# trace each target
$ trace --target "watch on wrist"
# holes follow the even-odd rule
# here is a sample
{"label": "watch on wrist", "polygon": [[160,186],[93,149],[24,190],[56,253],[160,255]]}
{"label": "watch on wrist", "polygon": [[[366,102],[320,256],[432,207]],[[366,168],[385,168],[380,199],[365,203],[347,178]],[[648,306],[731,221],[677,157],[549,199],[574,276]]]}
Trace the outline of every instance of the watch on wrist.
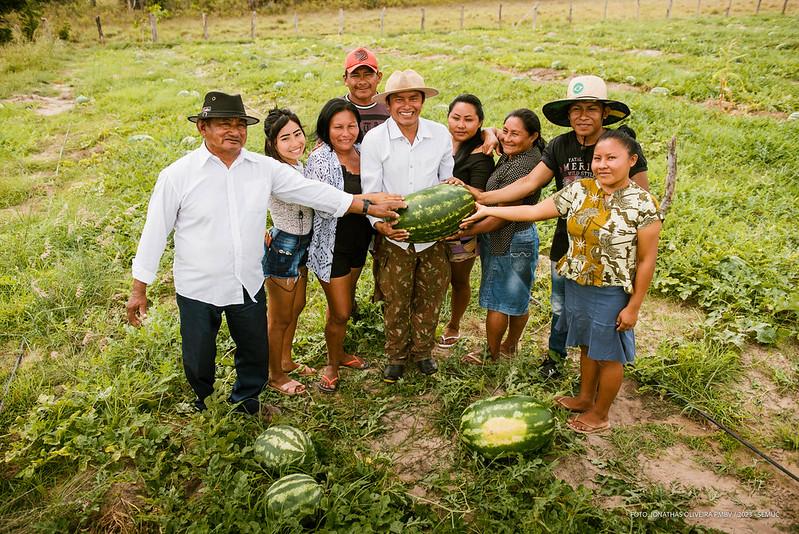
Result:
{"label": "watch on wrist", "polygon": [[365,199],[361,202],[363,202],[362,213],[363,215],[367,215],[369,207],[372,204],[370,200],[366,199]]}

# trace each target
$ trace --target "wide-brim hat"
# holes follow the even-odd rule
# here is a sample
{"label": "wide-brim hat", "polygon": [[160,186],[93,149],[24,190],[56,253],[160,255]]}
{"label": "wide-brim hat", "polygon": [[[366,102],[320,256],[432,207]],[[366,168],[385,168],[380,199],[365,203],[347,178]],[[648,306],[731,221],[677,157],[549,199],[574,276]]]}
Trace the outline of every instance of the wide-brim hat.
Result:
{"label": "wide-brim hat", "polygon": [[544,105],[542,109],[544,116],[551,122],[560,126],[571,126],[568,115],[568,110],[571,104],[582,101],[597,101],[609,108],[609,113],[603,121],[603,126],[613,124],[622,120],[631,114],[628,106],[620,101],[607,99],[607,86],[601,78],[591,75],[574,77],[569,83],[566,98],[550,102]]}
{"label": "wide-brim hat", "polygon": [[233,95],[229,95],[221,92],[213,91],[205,95],[203,106],[201,111],[196,115],[189,116],[188,120],[195,123],[200,119],[221,118],[241,118],[245,120],[247,125],[253,125],[259,122],[258,118],[247,115],[245,109],[241,96],[239,94]]}
{"label": "wide-brim hat", "polygon": [[413,70],[407,70],[403,71],[397,71],[393,72],[386,82],[384,92],[378,93],[373,97],[373,101],[382,104],[386,104],[386,98],[392,94],[409,91],[417,91],[421,92],[427,97],[432,97],[439,94],[438,90],[426,86],[423,77]]}

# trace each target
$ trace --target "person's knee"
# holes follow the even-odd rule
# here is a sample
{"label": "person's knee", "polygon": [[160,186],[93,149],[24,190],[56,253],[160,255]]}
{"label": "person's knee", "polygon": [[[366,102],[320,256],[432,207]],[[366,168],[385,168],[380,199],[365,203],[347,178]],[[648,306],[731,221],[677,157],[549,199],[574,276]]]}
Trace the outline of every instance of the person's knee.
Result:
{"label": "person's knee", "polygon": [[273,313],[268,315],[268,324],[270,329],[284,329],[288,327],[292,320],[291,314],[281,313]]}
{"label": "person's knee", "polygon": [[468,278],[460,278],[452,277],[451,282],[453,290],[457,291],[466,292],[470,291],[471,287],[470,286],[470,282]]}
{"label": "person's knee", "polygon": [[338,326],[346,325],[346,324],[350,317],[351,313],[351,307],[342,307],[334,310],[330,310],[329,317],[330,322]]}

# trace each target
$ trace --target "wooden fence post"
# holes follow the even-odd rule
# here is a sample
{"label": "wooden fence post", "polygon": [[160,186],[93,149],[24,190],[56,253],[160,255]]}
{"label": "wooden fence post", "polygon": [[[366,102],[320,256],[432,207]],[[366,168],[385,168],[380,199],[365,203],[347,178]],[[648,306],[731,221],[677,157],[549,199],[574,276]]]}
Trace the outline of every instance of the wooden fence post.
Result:
{"label": "wooden fence post", "polygon": [[666,12],[666,18],[669,19],[671,14],[673,2],[673,0],[669,0]]}
{"label": "wooden fence post", "polygon": [[758,15],[760,10],[762,0],[758,0],[756,6],[755,14]]}
{"label": "wooden fence post", "polygon": [[701,0],[697,0],[696,15],[698,17],[700,16],[701,12]]}
{"label": "wooden fence post", "polygon": [[298,27],[298,16],[296,12],[293,15],[293,22],[295,36],[299,34]]}
{"label": "wooden fence post", "polygon": [[500,3],[498,9],[498,26],[501,30],[502,26],[502,3]]}
{"label": "wooden fence post", "polygon": [[460,30],[463,30],[464,28],[464,9],[465,9],[464,5],[461,5],[460,8]]}
{"label": "wooden fence post", "polygon": [[573,0],[570,0],[569,5],[568,21],[569,25],[571,25],[573,20]]}
{"label": "wooden fence post", "polygon": [[384,35],[384,21],[385,17],[386,9],[384,6],[381,10],[380,17],[380,34],[382,38]]}
{"label": "wooden fence post", "polygon": [[781,13],[783,15],[785,15],[788,2],[788,0],[784,0]]}
{"label": "wooden fence post", "polygon": [[532,24],[532,28],[534,32],[536,29],[537,24],[537,20],[539,5],[537,2],[533,7]]}
{"label": "wooden fence post", "polygon": [[208,18],[206,13],[202,13],[203,35],[203,39],[207,41],[208,39]]}
{"label": "wooden fence post", "polygon": [[157,43],[158,38],[157,33],[157,24],[155,15],[153,13],[149,13],[149,20],[151,28],[151,33],[152,41],[153,43]]}
{"label": "wooden fence post", "polygon": [[420,31],[423,32],[425,31],[425,8],[423,7],[421,8],[420,27]]}
{"label": "wooden fence post", "polygon": [[725,11],[725,16],[729,17],[732,5],[733,0],[729,0],[727,7]]}
{"label": "wooden fence post", "polygon": [[343,8],[339,8],[339,29],[338,33],[339,35],[343,35],[344,31],[344,19],[345,17]]}
{"label": "wooden fence post", "polygon": [[636,0],[636,20],[640,19],[640,0]]}
{"label": "wooden fence post", "polygon": [[605,0],[604,4],[603,19],[604,20],[608,19],[607,18],[608,6],[608,0]]}
{"label": "wooden fence post", "polygon": [[98,32],[99,40],[101,44],[105,44],[105,40],[103,31],[102,29],[100,16],[96,16],[95,19],[96,24]]}
{"label": "wooden fence post", "polygon": [[255,40],[256,32],[256,11],[252,11],[251,18],[251,31],[250,36],[252,40]]}

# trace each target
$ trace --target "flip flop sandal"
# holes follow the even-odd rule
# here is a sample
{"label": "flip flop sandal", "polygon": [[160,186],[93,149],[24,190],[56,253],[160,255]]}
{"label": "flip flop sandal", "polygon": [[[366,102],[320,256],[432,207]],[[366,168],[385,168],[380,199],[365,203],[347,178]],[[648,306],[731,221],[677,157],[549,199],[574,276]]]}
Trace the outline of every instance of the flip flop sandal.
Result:
{"label": "flip flop sandal", "polygon": [[329,378],[325,375],[321,375],[320,380],[317,384],[318,389],[325,393],[333,393],[337,391],[338,387],[339,376],[332,379]]}
{"label": "flip flop sandal", "polygon": [[[561,396],[560,397],[556,397],[554,400],[555,403],[562,408],[572,412],[576,412],[581,413],[587,410],[582,410],[571,407],[564,403],[563,400],[567,398],[568,397]],[[582,423],[580,424],[586,424],[584,423],[580,422]]]}
{"label": "flip flop sandal", "polygon": [[285,373],[290,374],[295,374],[302,377],[313,376],[317,374],[317,370],[314,368],[300,362],[297,367],[291,370],[284,370]]}
{"label": "flip flop sandal", "polygon": [[359,370],[365,370],[369,368],[368,362],[361,358],[353,355],[352,359],[346,362],[341,363],[338,365],[352,369]]}
{"label": "flip flop sandal", "polygon": [[461,358],[461,362],[473,365],[481,366],[485,364],[483,358],[485,354],[482,350],[471,352],[465,355]]}
{"label": "flip flop sandal", "polygon": [[[574,431],[581,434],[588,434],[601,433],[609,430],[610,426],[609,422],[595,426],[579,420],[579,415],[567,421],[567,426]],[[583,428],[576,426],[580,424]]]}
{"label": "flip flop sandal", "polygon": [[305,393],[305,386],[301,383],[295,380],[291,380],[279,386],[269,383],[268,387],[284,395],[291,396],[295,396],[300,394]]}
{"label": "flip flop sandal", "polygon": [[446,336],[442,335],[438,337],[437,346],[444,349],[448,349],[454,346],[460,339],[460,334],[453,336]]}

